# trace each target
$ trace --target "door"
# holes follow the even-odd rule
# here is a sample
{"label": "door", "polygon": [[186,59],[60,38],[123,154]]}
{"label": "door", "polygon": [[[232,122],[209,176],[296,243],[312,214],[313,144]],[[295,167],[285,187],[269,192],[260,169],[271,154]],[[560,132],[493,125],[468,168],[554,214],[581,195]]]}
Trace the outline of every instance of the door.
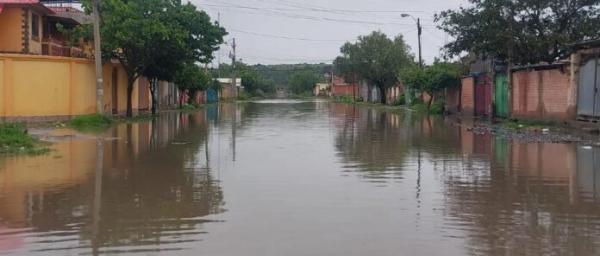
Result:
{"label": "door", "polygon": [[112,112],[114,115],[118,114],[118,70],[117,68],[113,68],[112,73]]}
{"label": "door", "polygon": [[577,112],[580,117],[587,118],[596,118],[600,117],[600,95],[599,91],[600,83],[600,74],[599,76],[600,66],[599,59],[595,58],[587,61],[580,69],[578,89],[578,103]]}
{"label": "door", "polygon": [[508,82],[506,74],[501,73],[496,75],[495,79],[494,88],[494,110],[495,116],[504,118],[508,118],[509,113],[508,102]]}
{"label": "door", "polygon": [[490,77],[486,74],[481,74],[476,78],[475,91],[475,114],[484,116],[490,114],[491,110],[491,99],[492,91]]}

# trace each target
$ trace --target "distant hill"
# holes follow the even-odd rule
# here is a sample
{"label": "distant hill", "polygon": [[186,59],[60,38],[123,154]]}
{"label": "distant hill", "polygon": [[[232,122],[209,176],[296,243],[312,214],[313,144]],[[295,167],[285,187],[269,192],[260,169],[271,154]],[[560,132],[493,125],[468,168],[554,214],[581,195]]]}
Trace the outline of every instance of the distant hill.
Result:
{"label": "distant hill", "polygon": [[[332,66],[331,64],[288,64],[266,65],[259,64],[253,65],[239,64],[238,72],[242,72],[244,70],[250,70],[255,71],[258,75],[264,79],[273,81],[279,87],[288,88],[290,78],[294,73],[307,70],[313,72],[321,81],[325,81],[324,74],[331,72]],[[231,76],[231,66],[227,64],[221,64],[220,73],[218,69],[212,69],[213,76],[227,77]]]}

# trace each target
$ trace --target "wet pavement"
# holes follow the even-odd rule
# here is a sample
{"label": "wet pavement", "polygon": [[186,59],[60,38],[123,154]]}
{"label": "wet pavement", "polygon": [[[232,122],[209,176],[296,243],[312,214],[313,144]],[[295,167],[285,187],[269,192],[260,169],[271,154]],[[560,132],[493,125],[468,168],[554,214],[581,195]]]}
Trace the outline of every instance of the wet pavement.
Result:
{"label": "wet pavement", "polygon": [[0,158],[0,255],[318,255],[600,255],[600,148],[572,143],[525,143],[456,125],[439,117],[422,117],[409,112],[384,112],[374,109],[334,103],[274,100],[260,102],[214,106],[195,113],[167,114],[152,122],[120,125],[98,136],[77,135],[61,130],[50,154],[42,156]]}

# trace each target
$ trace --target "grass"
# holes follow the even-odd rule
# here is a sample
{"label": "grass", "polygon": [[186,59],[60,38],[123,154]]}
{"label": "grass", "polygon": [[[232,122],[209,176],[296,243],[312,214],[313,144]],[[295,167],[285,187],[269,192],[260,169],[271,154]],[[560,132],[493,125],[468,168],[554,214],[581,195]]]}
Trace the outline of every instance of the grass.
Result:
{"label": "grass", "polygon": [[18,123],[0,123],[0,154],[30,154],[34,155],[41,154],[45,153],[49,151],[45,144],[40,141],[29,134],[24,124]]}
{"label": "grass", "polygon": [[342,95],[344,96],[339,96],[335,97],[334,101],[338,103],[344,103],[348,104],[355,103],[355,101],[353,97],[349,95]]}
{"label": "grass", "polygon": [[93,132],[98,131],[102,131],[110,127],[115,121],[113,119],[103,115],[97,114],[88,115],[80,116],[76,117],[69,121],[68,125],[73,128],[80,131],[88,131]]}
{"label": "grass", "polygon": [[430,108],[428,109],[426,104],[421,103],[417,103],[410,107],[415,111],[421,113],[429,114],[438,115],[444,114],[445,108],[445,103],[442,101],[438,101],[433,103],[432,103]]}

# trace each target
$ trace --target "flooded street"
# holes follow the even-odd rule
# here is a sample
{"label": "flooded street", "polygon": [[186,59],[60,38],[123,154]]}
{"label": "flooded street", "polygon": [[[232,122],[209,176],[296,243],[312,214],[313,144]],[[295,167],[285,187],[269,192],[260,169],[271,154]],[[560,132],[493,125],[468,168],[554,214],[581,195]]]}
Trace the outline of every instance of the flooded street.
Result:
{"label": "flooded street", "polygon": [[65,139],[53,145],[54,150],[45,156],[0,158],[0,255],[77,255],[81,254],[202,255],[509,255],[600,255],[600,149],[570,144],[524,144],[485,134],[475,134],[440,117],[421,117],[409,112],[385,112],[364,107],[326,102],[307,102],[282,100],[212,106],[198,112],[165,114],[153,122],[122,124],[102,134],[103,139],[85,138]]}

